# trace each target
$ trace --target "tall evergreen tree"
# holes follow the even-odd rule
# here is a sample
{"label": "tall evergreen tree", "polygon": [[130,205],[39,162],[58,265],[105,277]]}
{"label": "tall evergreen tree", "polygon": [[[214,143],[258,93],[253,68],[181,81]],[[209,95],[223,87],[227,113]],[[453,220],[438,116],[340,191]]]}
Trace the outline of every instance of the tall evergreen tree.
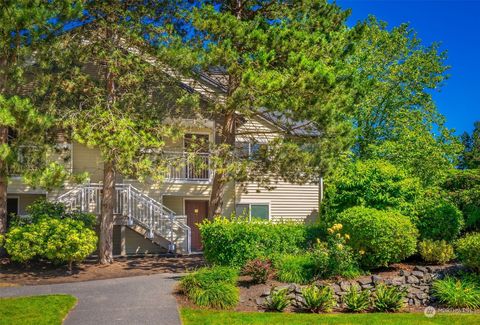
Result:
{"label": "tall evergreen tree", "polygon": [[[51,84],[56,86],[47,93],[51,105],[62,109],[57,110],[58,118],[64,121],[63,126],[71,131],[74,140],[91,148],[98,148],[103,160],[103,183],[100,225],[99,260],[101,264],[112,263],[112,253],[113,219],[116,175],[142,179],[149,177],[161,178],[166,172],[166,165],[159,153],[165,144],[164,137],[174,137],[180,128],[173,123],[175,116],[183,116],[187,107],[191,112],[198,103],[195,96],[189,94],[176,83],[165,71],[151,43],[164,33],[163,26],[153,21],[166,8],[161,1],[91,1],[85,3],[85,16],[79,21],[74,23],[75,27],[62,35],[48,53],[52,57],[51,68],[58,72]],[[166,117],[171,123],[167,126]]]}
{"label": "tall evergreen tree", "polygon": [[[212,188],[209,211],[210,217],[221,214],[226,185],[230,180],[255,181],[268,187],[270,179],[278,178],[299,183],[311,181],[321,173],[325,173],[350,145],[350,125],[348,120],[343,118],[355,102],[354,74],[345,59],[351,51],[353,35],[347,28],[344,22],[349,13],[324,0],[294,1],[231,0],[227,1],[198,1],[191,7],[181,11],[177,19],[184,22],[183,32],[187,31],[186,36],[180,33],[177,42],[171,41],[165,50],[172,63],[186,75],[198,76],[199,70],[205,76],[220,75],[219,82],[223,95],[211,104],[207,113],[217,121],[217,132],[219,141],[212,150],[215,173]],[[276,122],[280,127],[272,134],[269,145],[256,152],[253,158],[240,156],[235,153],[235,138],[240,135],[253,143],[260,132],[238,132],[245,119],[254,119],[259,117]]]}
{"label": "tall evergreen tree", "polygon": [[47,46],[50,37],[56,34],[62,26],[58,21],[75,17],[81,13],[81,4],[76,1],[60,1],[21,0],[17,1],[2,1],[0,13],[0,235],[6,231],[7,223],[7,196],[8,176],[13,173],[21,173],[39,167],[37,163],[44,153],[41,149],[41,145],[45,140],[45,130],[52,125],[52,121],[32,100],[35,87],[26,87],[28,74],[34,68],[33,53],[41,46]]}
{"label": "tall evergreen tree", "polygon": [[461,137],[464,148],[462,153],[460,159],[459,167],[463,169],[473,169],[480,168],[480,121],[476,121],[474,124],[474,128],[471,135],[467,132],[464,132]]}

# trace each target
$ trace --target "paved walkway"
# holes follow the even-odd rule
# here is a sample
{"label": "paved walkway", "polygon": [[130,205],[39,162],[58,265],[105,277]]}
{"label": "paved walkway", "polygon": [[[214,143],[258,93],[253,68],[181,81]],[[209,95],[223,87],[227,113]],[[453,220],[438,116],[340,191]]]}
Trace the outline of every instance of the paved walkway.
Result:
{"label": "paved walkway", "polygon": [[69,314],[64,324],[69,325],[84,325],[93,324],[97,325],[118,324],[143,324],[147,325],[154,324],[176,325],[181,324],[175,297],[171,294],[178,276],[174,274],[158,274],[154,275],[92,281],[61,284],[30,286],[0,288],[0,297],[37,295],[44,294],[61,293],[70,294],[78,298],[78,304]]}

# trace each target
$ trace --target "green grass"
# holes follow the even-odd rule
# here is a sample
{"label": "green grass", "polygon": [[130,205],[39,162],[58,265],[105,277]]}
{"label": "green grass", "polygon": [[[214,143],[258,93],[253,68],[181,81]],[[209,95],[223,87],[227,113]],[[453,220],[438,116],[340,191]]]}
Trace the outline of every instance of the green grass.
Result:
{"label": "green grass", "polygon": [[45,295],[41,296],[2,298],[0,300],[0,325],[11,325],[15,324],[28,325],[30,324],[35,325],[48,325],[61,324],[70,310],[75,306],[77,300],[75,297],[68,295]]}
{"label": "green grass", "polygon": [[438,314],[431,318],[425,317],[423,313],[402,313],[394,314],[380,313],[358,314],[302,314],[280,313],[267,313],[253,312],[249,313],[241,312],[227,312],[182,308],[181,314],[184,325],[223,324],[233,325],[276,324],[300,325],[321,324],[363,324],[367,325],[376,324],[398,325],[403,324],[409,325],[413,324],[418,325],[431,325],[435,324],[458,325],[480,324],[480,314]]}

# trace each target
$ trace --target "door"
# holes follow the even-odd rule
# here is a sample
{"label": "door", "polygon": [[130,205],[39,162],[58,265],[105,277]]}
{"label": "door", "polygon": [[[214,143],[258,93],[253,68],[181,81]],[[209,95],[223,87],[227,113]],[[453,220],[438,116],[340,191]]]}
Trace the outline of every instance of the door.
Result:
{"label": "door", "polygon": [[18,210],[19,204],[19,199],[17,198],[7,198],[7,229],[8,229],[10,225],[11,215],[13,214],[18,215],[19,213],[19,208]]}
{"label": "door", "polygon": [[197,224],[202,222],[207,217],[208,209],[208,201],[200,200],[185,200],[185,213],[187,217],[187,223],[191,230],[191,246],[193,251],[198,251],[202,249],[202,246],[200,232]]}

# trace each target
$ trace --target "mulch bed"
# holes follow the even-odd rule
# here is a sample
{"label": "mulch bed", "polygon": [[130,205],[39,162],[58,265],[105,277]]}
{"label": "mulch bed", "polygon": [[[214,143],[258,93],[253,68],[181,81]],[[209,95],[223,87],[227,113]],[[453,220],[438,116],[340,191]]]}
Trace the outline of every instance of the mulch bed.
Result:
{"label": "mulch bed", "polygon": [[[234,311],[257,312],[262,312],[266,311],[257,304],[257,299],[264,293],[270,291],[272,287],[281,287],[288,284],[273,280],[269,280],[266,284],[252,284],[250,276],[240,276],[238,282],[238,287],[240,291],[240,300]],[[390,278],[396,276],[400,270],[408,271],[412,271],[416,265],[419,265],[418,260],[413,263],[399,263],[393,264],[389,267],[372,271],[370,275],[366,275],[356,279],[369,278],[374,274],[386,278]],[[184,295],[177,291],[175,294],[178,304],[183,307],[194,308],[199,308],[191,303]],[[407,306],[401,311],[406,312],[423,312],[425,308],[424,306]],[[292,305],[285,310],[285,312],[303,312],[305,311],[295,309]],[[326,283],[335,282],[341,280],[341,278],[333,278],[326,281],[320,281]],[[338,313],[343,312],[342,308],[337,308],[333,309],[333,313]]]}
{"label": "mulch bed", "polygon": [[30,263],[27,265],[11,262],[8,258],[0,259],[0,287],[15,285],[32,285],[62,283],[77,282],[95,280],[116,278],[165,273],[184,273],[205,265],[204,260],[202,256],[197,255],[195,256],[172,257],[166,256],[128,257],[121,257],[115,258],[115,262],[109,265],[100,265],[93,259],[74,266],[72,272],[69,272],[66,267],[54,265],[50,263]]}

